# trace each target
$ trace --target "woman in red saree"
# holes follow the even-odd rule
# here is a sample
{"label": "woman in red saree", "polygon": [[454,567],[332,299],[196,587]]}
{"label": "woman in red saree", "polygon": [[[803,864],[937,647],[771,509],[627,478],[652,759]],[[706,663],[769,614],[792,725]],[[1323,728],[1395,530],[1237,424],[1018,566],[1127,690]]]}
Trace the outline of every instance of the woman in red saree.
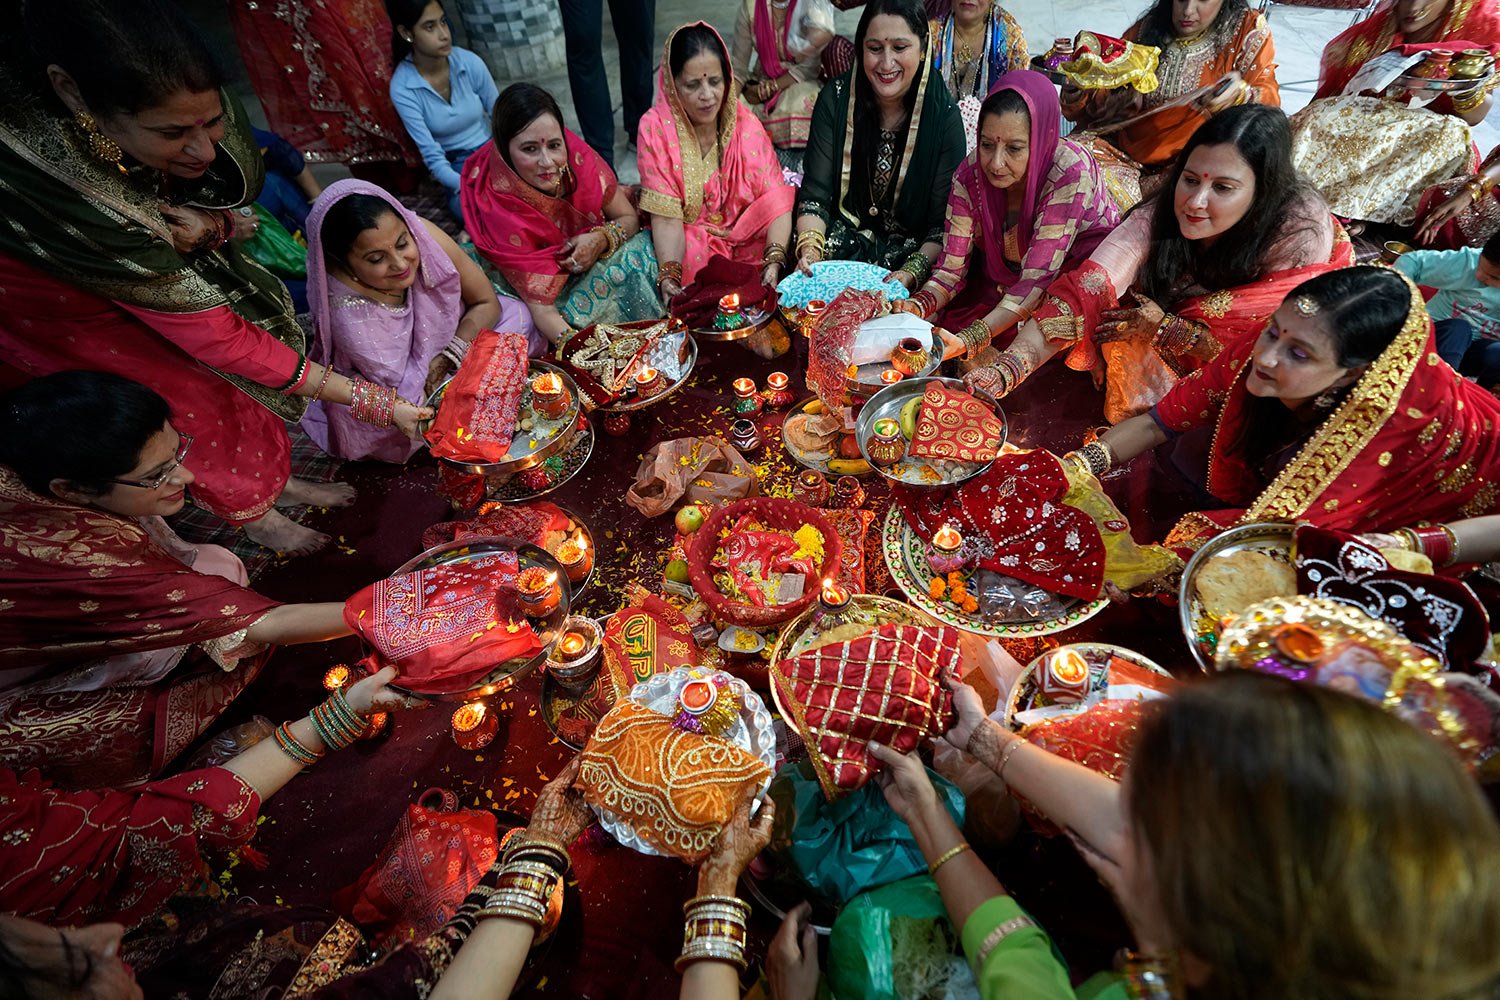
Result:
{"label": "woman in red saree", "polygon": [[656,292],[657,267],[650,236],[643,233],[638,214],[608,164],[579,137],[564,127],[562,112],[550,93],[530,83],[517,83],[503,90],[494,106],[492,139],[465,161],[460,195],[467,228],[476,246],[514,293],[527,304],[537,329],[554,345],[589,325],[660,318],[663,311]]}
{"label": "woman in red saree", "polygon": [[1361,95],[1374,92],[1356,83],[1357,93],[1345,93],[1367,63],[1393,50],[1414,55],[1424,49],[1500,48],[1500,7],[1489,0],[1386,0],[1372,15],[1335,37],[1324,50],[1315,100],[1293,117],[1296,163],[1341,217],[1409,226],[1417,217],[1418,203],[1426,190],[1459,174],[1470,175],[1477,165],[1469,127],[1483,121],[1491,106],[1494,81],[1473,90],[1442,93],[1423,107],[1408,106],[1406,92],[1393,99]]}
{"label": "woman in red saree", "polygon": [[1194,549],[1212,535],[1235,524],[1262,521],[1304,522],[1358,534],[1500,512],[1500,400],[1457,374],[1436,355],[1430,320],[1418,288],[1397,271],[1364,265],[1323,274],[1294,288],[1259,337],[1232,346],[1197,374],[1180,382],[1152,411],[1120,424],[1078,453],[1107,467],[1174,438],[1179,442],[1171,461],[1185,477],[1200,482],[1219,508],[1187,514],[1168,536],[1168,544]]}
{"label": "woman in red saree", "polygon": [[32,61],[0,59],[0,215],[10,223],[0,228],[0,342],[5,362],[29,377],[73,369],[107,369],[170,396],[183,430],[201,442],[193,457],[194,502],[230,523],[243,524],[252,540],[287,554],[306,554],[331,540],[272,509],[276,503],[339,506],[353,502],[352,488],[289,479],[290,447],[284,422],[299,420],[310,396],[346,406],[360,392],[365,418],[415,434],[421,409],[368,382],[353,381],[308,361],[285,285],[239,249],[254,227],[250,204],[259,192],[265,166],[241,108],[223,89],[212,55],[176,7],[161,0],[106,0],[81,7],[30,3],[23,31],[47,77]]}
{"label": "woman in red saree", "polygon": [[663,298],[676,297],[714,255],[748,264],[762,263],[764,283],[774,285],[779,279],[791,230],[795,190],[786,183],[772,143],[760,121],[741,103],[725,45],[717,32],[702,21],[674,29],[664,46],[657,101],[642,119],[639,137],[640,208],[652,217],[652,238],[659,263]]}
{"label": "woman in red saree", "polygon": [[194,477],[186,463],[195,441],[175,428],[165,400],[140,384],[106,373],[74,371],[41,377],[0,398],[0,764],[42,768],[59,783],[74,785],[131,785],[155,775],[191,744],[261,670],[271,644],[320,640],[348,634],[339,603],[280,605],[248,589],[243,564],[224,548],[184,543],[161,520],[181,510]]}
{"label": "woman in red saree", "polygon": [[1253,336],[1289,289],[1320,271],[1353,263],[1352,248],[1318,196],[1299,183],[1290,161],[1290,135],[1286,117],[1278,108],[1252,105],[1222,111],[1193,136],[1161,196],[1133,211],[1082,265],[1056,279],[1030,321],[1023,323],[1014,343],[985,368],[969,373],[970,382],[1001,397],[1011,392],[1041,363],[1066,350],[1068,367],[1093,372],[1106,383],[1105,417],[1114,423],[1141,412],[1159,400],[1181,375],[1201,367],[1225,349]]}

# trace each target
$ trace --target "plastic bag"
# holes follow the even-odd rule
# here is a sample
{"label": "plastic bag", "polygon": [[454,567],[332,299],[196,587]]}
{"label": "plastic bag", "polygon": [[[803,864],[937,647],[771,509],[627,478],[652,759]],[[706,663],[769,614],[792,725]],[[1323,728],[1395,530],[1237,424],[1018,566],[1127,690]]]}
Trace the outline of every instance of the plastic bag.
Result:
{"label": "plastic bag", "polygon": [[948,920],[935,880],[924,874],[887,885],[859,895],[844,908],[833,925],[830,936],[827,978],[834,995],[842,1000],[978,1000],[980,995],[976,980],[961,953],[959,936]]}
{"label": "plastic bag", "polygon": [[[865,891],[927,871],[926,863],[905,822],[891,809],[878,785],[872,782],[832,803],[826,799],[809,761],[781,768],[768,791],[776,806],[776,822],[770,851],[781,865],[799,874],[814,893],[839,906]],[[963,795],[953,783],[928,769],[940,799],[959,826],[963,826],[965,809]]]}
{"label": "plastic bag", "polygon": [[292,235],[279,220],[257,202],[252,206],[259,221],[259,226],[254,236],[243,244],[243,251],[279,278],[300,280],[306,278],[306,246]]}

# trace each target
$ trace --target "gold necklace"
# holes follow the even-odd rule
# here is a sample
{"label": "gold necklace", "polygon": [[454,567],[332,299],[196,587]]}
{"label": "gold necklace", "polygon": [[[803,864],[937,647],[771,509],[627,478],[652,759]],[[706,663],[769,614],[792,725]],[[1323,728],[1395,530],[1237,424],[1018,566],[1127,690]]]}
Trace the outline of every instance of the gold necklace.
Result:
{"label": "gold necklace", "polygon": [[[969,63],[975,58],[972,41],[959,35],[955,25],[955,53],[956,61],[960,63]],[[981,23],[978,28],[976,35],[983,36],[985,24]]]}

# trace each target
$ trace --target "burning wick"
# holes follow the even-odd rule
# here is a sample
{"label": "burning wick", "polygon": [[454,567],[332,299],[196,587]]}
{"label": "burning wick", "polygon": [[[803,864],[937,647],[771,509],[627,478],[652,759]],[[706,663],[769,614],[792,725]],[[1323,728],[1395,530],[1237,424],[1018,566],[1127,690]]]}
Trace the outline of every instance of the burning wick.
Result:
{"label": "burning wick", "polygon": [[737,293],[729,293],[722,297],[719,302],[719,306],[720,310],[727,313],[739,310],[740,299]]}
{"label": "burning wick", "polygon": [[560,651],[569,658],[575,657],[584,651],[587,644],[585,637],[575,632],[568,632],[560,642]]}
{"label": "burning wick", "polygon": [[333,691],[344,687],[350,680],[352,676],[352,671],[347,665],[339,664],[330,668],[323,676],[323,685],[326,690]]}
{"label": "burning wick", "polygon": [[498,719],[488,712],[483,702],[476,701],[464,704],[454,712],[451,724],[455,743],[462,748],[469,750],[478,750],[488,745],[495,737],[498,727]]}
{"label": "burning wick", "polygon": [[880,374],[881,382],[888,386],[896,384],[904,377],[902,373],[894,369],[887,369]]}
{"label": "burning wick", "polygon": [[767,385],[769,389],[777,391],[783,391],[787,389],[789,385],[789,378],[784,372],[771,372],[767,378]]}
{"label": "burning wick", "polygon": [[824,605],[830,608],[837,608],[847,603],[850,598],[849,592],[829,579],[822,584],[821,595],[821,600]]}
{"label": "burning wick", "polygon": [[750,396],[755,394],[756,388],[754,381],[750,378],[742,377],[734,380],[733,384],[733,388],[737,396]]}
{"label": "burning wick", "polygon": [[963,538],[960,532],[951,525],[943,525],[933,536],[932,543],[935,549],[945,554],[956,553],[963,543]]}

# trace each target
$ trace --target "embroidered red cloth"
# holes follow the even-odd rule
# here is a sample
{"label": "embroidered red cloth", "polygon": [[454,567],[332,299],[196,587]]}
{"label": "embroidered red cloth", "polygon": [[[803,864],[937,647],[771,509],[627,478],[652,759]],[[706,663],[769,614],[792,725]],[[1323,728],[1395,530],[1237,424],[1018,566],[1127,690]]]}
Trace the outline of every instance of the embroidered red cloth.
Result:
{"label": "embroidered red cloth", "polygon": [[569,516],[554,504],[543,501],[528,504],[512,505],[490,502],[482,505],[480,510],[474,517],[443,522],[428,527],[422,534],[422,545],[426,550],[445,543],[480,537],[506,537],[532,543],[545,548],[544,542],[550,533],[567,530],[571,522]]}
{"label": "embroidered red cloth", "polygon": [[[1055,755],[1082,765],[1115,781],[1120,780],[1128,765],[1141,720],[1141,702],[1107,699],[1082,712],[1048,719],[1025,728],[1021,735],[1031,743]],[[1062,831],[1022,798],[1022,803],[1033,826],[1043,834],[1054,835]]]}
{"label": "embroidered red cloth", "polygon": [[712,327],[718,313],[720,299],[727,294],[738,294],[741,311],[754,307],[770,312],[776,309],[779,297],[775,288],[762,283],[763,268],[757,264],[736,261],[716,253],[697,273],[693,280],[670,305],[672,315],[692,329],[707,329]]}
{"label": "embroidered red cloth", "polygon": [[493,463],[502,460],[510,449],[528,371],[527,336],[521,333],[501,333],[487,329],[476,337],[457,373],[447,387],[436,417],[424,436],[435,456],[463,462]]}
{"label": "embroidered red cloth", "polygon": [[622,608],[609,619],[604,630],[603,653],[606,668],[615,680],[618,698],[627,693],[635,683],[682,666],[697,666],[699,662],[698,650],[691,637],[691,626],[683,614],[657,594],[648,594]]}
{"label": "embroidered red cloth", "polygon": [[373,936],[372,944],[381,949],[428,937],[448,921],[499,856],[497,817],[490,811],[461,808],[454,792],[431,788],[402,815],[392,836],[374,862],[352,884],[334,894],[333,906]]}
{"label": "embroidered red cloth", "polygon": [[811,338],[807,372],[807,384],[828,407],[836,409],[847,405],[846,378],[852,355],[852,350],[860,325],[878,315],[884,302],[884,296],[882,292],[848,289],[837,296],[820,318]]}
{"label": "embroidered red cloth", "polygon": [[1062,501],[1070,486],[1060,461],[1047,451],[1037,450],[1003,455],[981,476],[950,492],[937,494],[897,489],[892,492],[910,527],[927,540],[944,524],[953,524],[979,553],[978,566],[1035,584],[1057,594],[1088,600],[1098,599],[1103,586],[1106,554],[1102,533],[1092,516]]}
{"label": "embroidered red cloth", "polygon": [[440,694],[465,691],[501,664],[513,659],[533,656],[542,649],[542,644],[520,608],[515,586],[519,563],[515,553],[502,553],[466,562],[443,565],[395,576],[363,588],[345,602],[344,621],[375,648],[371,658],[378,666],[395,665],[400,672],[399,686],[418,693]]}
{"label": "embroidered red cloth", "polygon": [[1378,550],[1353,535],[1335,530],[1303,525],[1296,533],[1294,546],[1299,594],[1326,598],[1359,608],[1374,618],[1388,622],[1409,641],[1454,671],[1474,672],[1476,662],[1487,651],[1490,640],[1489,615],[1473,591],[1463,582],[1394,568]]}
{"label": "embroidered red cloth", "polygon": [[991,408],[969,393],[940,383],[931,383],[925,391],[909,453],[918,457],[983,463],[993,460],[997,456],[1003,430],[1002,422]]}
{"label": "embroidered red cloth", "polygon": [[855,640],[818,647],[775,665],[769,673],[783,704],[790,709],[795,726],[808,747],[821,786],[830,800],[862,787],[880,767],[868,755],[867,744],[871,739],[904,753],[913,750],[924,738],[944,733],[951,723],[951,696],[938,679],[943,672],[957,667],[959,631],[946,625],[932,628],[886,624]]}
{"label": "embroidered red cloth", "polygon": [[852,593],[865,593],[866,581],[865,547],[869,528],[876,516],[872,510],[823,510],[823,515],[833,526],[841,542],[840,563],[837,582]]}

